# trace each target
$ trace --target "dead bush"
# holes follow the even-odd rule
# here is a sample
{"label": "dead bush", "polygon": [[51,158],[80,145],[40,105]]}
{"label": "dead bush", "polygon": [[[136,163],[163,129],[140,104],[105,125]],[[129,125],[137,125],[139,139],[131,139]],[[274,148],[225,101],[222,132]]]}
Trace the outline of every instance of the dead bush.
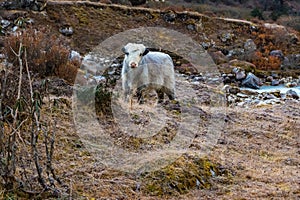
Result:
{"label": "dead bush", "polygon": [[[47,81],[44,81],[40,87],[34,87],[33,73],[29,71],[29,67],[27,57],[27,49],[20,41],[19,46],[16,50],[12,50],[16,60],[13,66],[7,65],[1,70],[0,83],[0,155],[1,159],[0,166],[0,186],[1,190],[0,199],[35,199],[39,196],[41,200],[50,197],[57,198],[61,193],[57,188],[57,184],[62,184],[61,180],[56,175],[52,160],[54,149],[56,121],[46,116],[42,113],[42,106],[47,106],[47,109],[52,110],[54,103],[50,101],[49,91]],[[46,98],[49,99],[47,103],[42,100]]]}
{"label": "dead bush", "polygon": [[5,43],[5,51],[7,58],[8,62],[9,62],[16,66],[18,61],[16,58],[15,53],[18,49],[21,42],[23,44],[23,48],[27,50],[27,57],[29,69],[36,76],[42,78],[49,76],[58,76],[72,83],[76,77],[77,69],[81,63],[69,60],[69,54],[70,50],[63,44],[62,39],[52,34],[45,29],[41,30],[29,29],[22,32],[8,37]]}
{"label": "dead bush", "polygon": [[80,62],[76,60],[71,60],[73,61],[68,61],[65,65],[61,65],[57,70],[57,73],[58,77],[62,78],[68,82],[70,83],[74,83],[76,76],[78,67],[80,66]]}

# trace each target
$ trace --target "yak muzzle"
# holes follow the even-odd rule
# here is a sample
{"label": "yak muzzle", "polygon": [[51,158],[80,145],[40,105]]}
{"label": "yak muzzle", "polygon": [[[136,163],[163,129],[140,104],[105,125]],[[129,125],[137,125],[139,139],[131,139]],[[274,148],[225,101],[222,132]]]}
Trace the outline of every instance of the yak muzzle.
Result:
{"label": "yak muzzle", "polygon": [[130,65],[131,68],[136,68],[137,66],[138,65],[134,62],[130,63]]}

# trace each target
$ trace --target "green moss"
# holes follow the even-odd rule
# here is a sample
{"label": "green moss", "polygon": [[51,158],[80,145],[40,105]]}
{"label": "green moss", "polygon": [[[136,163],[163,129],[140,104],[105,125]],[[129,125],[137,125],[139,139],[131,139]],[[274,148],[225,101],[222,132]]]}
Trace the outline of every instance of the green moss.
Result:
{"label": "green moss", "polygon": [[89,14],[86,8],[85,10],[85,7],[74,7],[76,6],[72,7],[73,11],[74,11],[75,15],[79,21],[79,24],[89,24]]}
{"label": "green moss", "polygon": [[184,155],[178,159],[170,165],[165,167],[160,170],[152,172],[144,177],[146,183],[142,190],[149,195],[160,196],[169,195],[184,194],[188,192],[193,189],[199,188],[210,188],[212,184],[210,179],[214,176],[219,174],[219,171],[217,165],[213,163],[206,158],[201,158],[185,155]]}

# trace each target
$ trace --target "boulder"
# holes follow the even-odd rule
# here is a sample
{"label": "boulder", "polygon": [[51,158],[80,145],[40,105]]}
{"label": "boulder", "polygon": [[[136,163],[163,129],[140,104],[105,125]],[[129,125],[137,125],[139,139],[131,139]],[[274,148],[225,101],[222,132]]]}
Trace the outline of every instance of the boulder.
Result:
{"label": "boulder", "polygon": [[241,80],[246,78],[246,74],[244,70],[239,68],[235,68],[232,70],[235,75],[236,80]]}
{"label": "boulder", "polygon": [[246,52],[252,52],[256,50],[257,48],[257,47],[253,40],[252,39],[248,39],[244,44],[244,48]]}
{"label": "boulder", "polygon": [[273,77],[274,76],[269,76],[266,78],[266,82],[272,82],[274,80]]}
{"label": "boulder", "polygon": [[274,72],[273,71],[271,75],[274,79],[278,79],[279,77],[280,76],[276,73]]}
{"label": "boulder", "polygon": [[242,82],[242,86],[254,89],[259,89],[261,84],[262,84],[260,79],[252,73],[250,71],[247,76]]}
{"label": "boulder", "polygon": [[82,58],[81,56],[77,51],[71,50],[69,57],[69,60],[73,61],[77,61],[80,62]]}
{"label": "boulder", "polygon": [[270,52],[270,56],[276,57],[280,59],[282,62],[284,59],[284,55],[282,51],[280,50],[274,50]]}
{"label": "boulder", "polygon": [[293,98],[293,99],[297,99],[298,101],[299,97],[299,95],[293,90],[291,89],[286,92],[286,97]]}
{"label": "boulder", "polygon": [[170,11],[166,13],[163,15],[163,19],[167,22],[172,23],[175,21],[176,17],[176,13],[170,10]]}
{"label": "boulder", "polygon": [[271,86],[278,86],[280,83],[280,81],[278,80],[272,80],[271,82]]}
{"label": "boulder", "polygon": [[244,55],[245,53],[245,49],[241,48],[235,48],[231,50],[230,49],[227,55],[227,57],[231,58],[232,57],[240,57]]}
{"label": "boulder", "polygon": [[239,101],[237,97],[234,95],[228,95],[227,99],[227,103],[230,104],[231,104],[235,103]]}

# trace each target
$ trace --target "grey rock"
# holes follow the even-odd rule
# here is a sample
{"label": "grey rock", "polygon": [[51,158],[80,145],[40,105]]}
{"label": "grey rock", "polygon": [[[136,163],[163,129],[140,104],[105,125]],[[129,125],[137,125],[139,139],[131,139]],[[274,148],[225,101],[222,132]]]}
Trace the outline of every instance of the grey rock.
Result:
{"label": "grey rock", "polygon": [[[209,42],[202,42],[201,44],[204,49],[207,50],[210,46],[211,48],[211,43]],[[189,28],[189,24],[187,28],[190,30]],[[195,27],[194,28],[196,31]]]}
{"label": "grey rock", "polygon": [[256,76],[250,72],[250,74],[249,72],[247,76],[242,82],[242,86],[254,89],[259,89],[261,84],[261,80]]}
{"label": "grey rock", "polygon": [[272,76],[268,76],[266,79],[267,82],[272,82],[274,80]]}
{"label": "grey rock", "polygon": [[247,103],[245,102],[238,102],[236,105],[240,107],[242,107]]}
{"label": "grey rock", "polygon": [[223,78],[223,83],[226,84],[231,83],[233,81],[230,79],[231,78],[227,76]]}
{"label": "grey rock", "polygon": [[291,63],[288,57],[284,57],[282,61],[281,66],[282,69],[289,68],[290,68],[291,64]]}
{"label": "grey rock", "polygon": [[176,14],[172,11],[171,11],[167,13],[166,12],[163,16],[163,18],[166,22],[170,22],[170,23],[174,22],[176,18]]}
{"label": "grey rock", "polygon": [[235,79],[237,80],[241,80],[246,78],[246,75],[245,70],[242,69],[238,67],[236,67],[232,69],[232,71],[235,75]]}
{"label": "grey rock", "polygon": [[276,79],[280,78],[279,77],[279,75],[277,74],[278,73],[272,72],[271,76]]}
{"label": "grey rock", "polygon": [[284,59],[284,55],[282,51],[280,50],[274,50],[270,52],[270,56],[273,56],[278,58],[283,61]]}
{"label": "grey rock", "polygon": [[73,50],[72,50],[70,54],[69,59],[69,60],[73,61],[71,60],[81,61],[81,55],[77,52]]}
{"label": "grey rock", "polygon": [[280,81],[278,80],[272,80],[271,82],[271,86],[278,86],[280,83]]}
{"label": "grey rock", "polygon": [[276,99],[276,98],[273,94],[267,93],[265,95],[264,93],[263,99],[265,100],[272,99]]}
{"label": "grey rock", "polygon": [[245,51],[243,48],[237,48],[230,50],[228,53],[227,57],[239,56],[244,55]]}
{"label": "grey rock", "polygon": [[235,86],[231,87],[228,89],[228,92],[231,94],[238,94],[240,92],[240,88],[238,87],[233,87]]}
{"label": "grey rock", "polygon": [[294,158],[288,158],[283,161],[286,165],[293,166],[299,166],[300,165],[300,161],[298,159]]}
{"label": "grey rock", "polygon": [[197,30],[195,25],[193,24],[188,24],[187,27],[188,30],[192,31],[196,31]]}
{"label": "grey rock", "polygon": [[288,35],[290,36],[290,42],[293,44],[297,44],[298,41],[299,43],[299,39],[296,34],[292,33]]}
{"label": "grey rock", "polygon": [[223,34],[219,36],[220,40],[224,43],[229,43],[233,41],[235,37],[236,36],[232,33],[223,33]]}
{"label": "grey rock", "polygon": [[64,26],[60,28],[59,31],[61,33],[66,36],[70,36],[73,35],[74,31],[72,27],[70,26]]}
{"label": "grey rock", "polygon": [[205,78],[202,76],[196,76],[191,80],[195,82],[196,81],[201,81],[201,82],[205,81]]}
{"label": "grey rock", "polygon": [[291,89],[286,92],[286,97],[291,97],[289,98],[297,99],[298,101],[299,97],[299,95],[293,90]]}
{"label": "grey rock", "polygon": [[248,39],[244,44],[244,47],[245,51],[251,52],[256,50],[257,48],[257,47],[253,40],[252,39]]}
{"label": "grey rock", "polygon": [[10,21],[2,19],[0,22],[0,26],[5,29],[6,28],[11,24]]}
{"label": "grey rock", "polygon": [[12,29],[12,32],[16,32],[19,27],[18,26],[14,26]]}
{"label": "grey rock", "polygon": [[227,98],[227,102],[230,104],[232,104],[238,101],[237,97],[233,95],[229,95]]}
{"label": "grey rock", "polygon": [[266,104],[270,104],[273,105],[281,103],[282,102],[278,99],[268,99],[264,101]]}
{"label": "grey rock", "polygon": [[239,87],[227,85],[225,85],[222,89],[222,91],[226,92],[227,94],[231,94],[235,95],[239,93],[241,91]]}

